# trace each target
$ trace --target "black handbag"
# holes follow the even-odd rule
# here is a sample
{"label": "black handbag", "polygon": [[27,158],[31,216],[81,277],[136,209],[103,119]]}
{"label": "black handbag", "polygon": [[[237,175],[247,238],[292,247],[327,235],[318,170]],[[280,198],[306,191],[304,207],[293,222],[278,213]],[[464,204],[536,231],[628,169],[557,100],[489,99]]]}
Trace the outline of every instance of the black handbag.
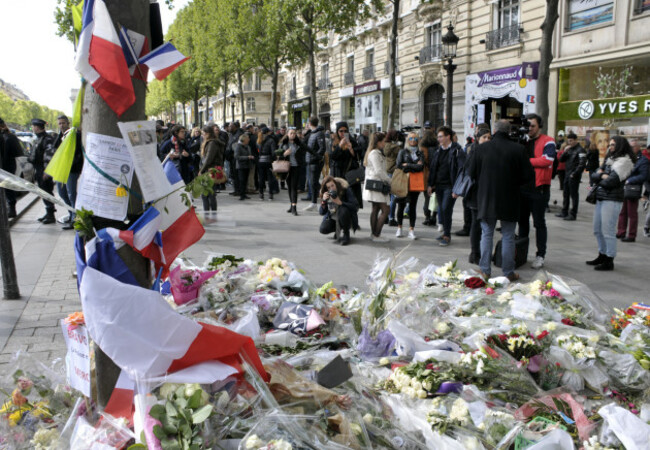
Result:
{"label": "black handbag", "polygon": [[365,189],[371,191],[379,192],[385,195],[389,194],[391,188],[390,184],[378,180],[374,180],[367,179],[365,182]]}
{"label": "black handbag", "polygon": [[474,183],[470,176],[463,170],[456,180],[452,189],[452,193],[457,195],[461,197],[466,197],[468,194]]}
{"label": "black handbag", "polygon": [[345,177],[350,186],[360,183],[365,179],[365,167],[359,167],[348,171],[345,175]]}
{"label": "black handbag", "polygon": [[591,188],[586,198],[585,197],[586,202],[590,203],[591,204],[596,204],[597,200],[596,192],[597,188],[597,185],[596,185],[592,187]]}
{"label": "black handbag", "polygon": [[624,199],[634,200],[635,199],[640,199],[641,197],[642,185],[638,184],[625,184],[624,187]]}

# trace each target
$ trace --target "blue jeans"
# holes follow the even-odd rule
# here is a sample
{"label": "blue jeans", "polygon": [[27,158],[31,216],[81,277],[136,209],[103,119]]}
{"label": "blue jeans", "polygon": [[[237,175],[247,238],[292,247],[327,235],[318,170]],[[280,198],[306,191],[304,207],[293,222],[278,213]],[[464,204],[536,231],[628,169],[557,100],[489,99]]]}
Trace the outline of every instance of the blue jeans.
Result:
{"label": "blue jeans", "polygon": [[452,186],[437,186],[436,189],[435,194],[437,198],[437,202],[439,207],[439,216],[438,221],[443,227],[443,236],[450,237],[451,235],[452,217],[455,200],[452,196]]}
{"label": "blue jeans", "polygon": [[[77,192],[77,186],[80,175],[79,173],[74,173],[70,172],[67,183],[65,184],[57,182],[57,186],[59,195],[64,202],[69,206],[73,208],[75,207]],[[69,214],[72,221],[75,217],[75,213],[71,212]]]}
{"label": "blue jeans", "polygon": [[617,242],[616,233],[618,217],[622,208],[622,202],[614,201],[606,201],[598,200],[594,212],[593,224],[594,234],[597,240],[599,253],[604,254],[612,259],[616,256]]}
{"label": "blue jeans", "polygon": [[[508,276],[514,273],[515,267],[515,234],[516,222],[501,221],[502,233],[502,268],[504,276]],[[493,237],[496,225],[496,219],[480,221],[482,234],[481,236],[480,247],[481,256],[479,265],[482,271],[487,275],[491,275],[491,264],[493,244]]]}

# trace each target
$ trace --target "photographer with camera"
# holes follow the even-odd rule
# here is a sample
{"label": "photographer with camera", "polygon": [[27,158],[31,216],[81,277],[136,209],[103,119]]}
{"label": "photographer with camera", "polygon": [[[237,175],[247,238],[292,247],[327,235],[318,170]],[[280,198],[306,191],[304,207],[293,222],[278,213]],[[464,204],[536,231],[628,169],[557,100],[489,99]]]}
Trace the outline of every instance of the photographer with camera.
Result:
{"label": "photographer with camera", "polygon": [[335,233],[335,243],[339,243],[344,246],[350,244],[350,231],[351,227],[355,231],[359,229],[357,212],[359,208],[354,194],[345,179],[328,176],[323,181],[320,193],[322,200],[319,211],[322,216],[324,216],[319,230],[321,234],[326,234]]}
{"label": "photographer with camera", "polygon": [[538,114],[527,114],[523,122],[523,126],[528,128],[527,141],[525,145],[532,166],[535,172],[535,181],[522,188],[521,205],[521,216],[519,222],[519,238],[528,238],[530,230],[529,218],[532,213],[536,236],[537,253],[535,261],[530,266],[534,269],[539,269],[544,266],[547,244],[547,228],[545,220],[546,209],[550,198],[550,190],[553,168],[553,163],[556,157],[556,146],[553,138],[540,132],[544,122]]}

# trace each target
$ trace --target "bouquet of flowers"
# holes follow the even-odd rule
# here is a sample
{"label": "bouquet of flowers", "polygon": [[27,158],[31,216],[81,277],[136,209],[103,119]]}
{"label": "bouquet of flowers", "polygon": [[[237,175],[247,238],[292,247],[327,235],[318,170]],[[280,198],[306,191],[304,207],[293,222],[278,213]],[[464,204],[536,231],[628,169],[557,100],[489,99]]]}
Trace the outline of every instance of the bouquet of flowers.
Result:
{"label": "bouquet of flowers", "polygon": [[291,273],[292,269],[288,264],[286,260],[282,260],[278,258],[272,258],[261,264],[258,269],[258,277],[261,282],[265,283],[269,283],[275,279],[282,281]]}

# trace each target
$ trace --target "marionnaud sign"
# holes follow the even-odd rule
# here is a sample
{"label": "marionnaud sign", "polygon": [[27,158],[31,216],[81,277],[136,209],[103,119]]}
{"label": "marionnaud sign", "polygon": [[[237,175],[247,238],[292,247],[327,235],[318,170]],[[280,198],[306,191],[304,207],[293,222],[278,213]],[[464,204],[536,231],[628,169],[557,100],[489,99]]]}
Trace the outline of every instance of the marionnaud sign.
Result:
{"label": "marionnaud sign", "polygon": [[525,61],[521,65],[479,73],[479,80],[478,87],[489,84],[502,84],[523,79],[538,79],[539,63],[537,62],[530,63]]}

